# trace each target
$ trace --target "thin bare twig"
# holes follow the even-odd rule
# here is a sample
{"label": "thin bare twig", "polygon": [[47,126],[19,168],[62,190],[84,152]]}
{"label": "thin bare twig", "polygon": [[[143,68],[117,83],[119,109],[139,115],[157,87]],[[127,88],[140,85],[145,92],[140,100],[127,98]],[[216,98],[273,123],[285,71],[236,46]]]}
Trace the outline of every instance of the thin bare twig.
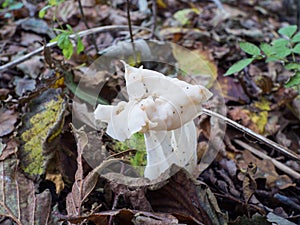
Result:
{"label": "thin bare twig", "polygon": [[[93,28],[78,32],[77,34],[73,34],[69,36],[69,38],[74,39],[79,36],[79,37],[83,37],[88,35],[101,32],[105,32],[113,30],[118,30],[116,29],[123,30],[128,30],[128,26],[124,25],[112,25],[108,26],[105,26]],[[53,47],[57,46],[57,42],[53,42],[46,44],[46,46],[43,46],[15,60],[0,66],[0,72],[10,68],[23,62],[36,55],[40,53],[44,50],[45,47]],[[149,30],[149,29],[141,27],[135,26],[132,27],[135,29],[140,29]]]}
{"label": "thin bare twig", "polygon": [[[87,29],[91,29],[90,28],[88,24],[84,13],[83,8],[81,1],[82,0],[78,0],[78,3],[81,15],[84,23]],[[92,39],[91,39],[97,53],[99,52],[99,51],[96,41],[95,33],[92,34]]]}
{"label": "thin bare twig", "polygon": [[131,42],[134,43],[132,28],[131,22],[130,9],[130,0],[127,0],[127,17],[129,30]]}
{"label": "thin bare twig", "polygon": [[224,121],[228,124],[237,129],[262,142],[270,147],[275,149],[275,150],[280,152],[290,157],[299,161],[300,161],[300,156],[293,152],[287,148],[259,134],[255,132],[250,129],[245,127],[234,121],[228,118],[217,113],[207,109],[203,109],[203,112],[208,115],[216,117]]}
{"label": "thin bare twig", "polygon": [[157,5],[156,0],[152,0],[152,18],[151,33],[151,38],[154,38],[155,34],[156,25],[157,15]]}
{"label": "thin bare twig", "polygon": [[287,174],[294,178],[299,180],[300,178],[300,174],[282,163],[268,156],[264,153],[245,143],[239,140],[236,139],[233,141],[242,147],[248,150],[257,156],[263,159],[266,159],[271,161],[274,165],[276,167]]}

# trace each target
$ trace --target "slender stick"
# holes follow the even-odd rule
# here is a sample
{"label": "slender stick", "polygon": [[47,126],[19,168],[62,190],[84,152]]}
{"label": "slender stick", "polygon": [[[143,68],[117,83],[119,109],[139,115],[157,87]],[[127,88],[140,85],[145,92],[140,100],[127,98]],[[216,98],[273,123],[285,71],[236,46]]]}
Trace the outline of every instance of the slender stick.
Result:
{"label": "slender stick", "polygon": [[131,6],[130,1],[131,0],[127,0],[127,14],[128,24],[130,36],[131,42],[134,43],[132,28],[131,22],[130,9],[130,4]]}
{"label": "slender stick", "polygon": [[250,129],[245,127],[234,121],[228,118],[217,113],[207,109],[202,109],[203,113],[207,114],[207,115],[216,117],[226,122],[226,123],[239,130],[262,142],[272,148],[290,157],[299,161],[300,161],[300,156],[293,152],[287,148],[259,134],[255,132]]}
{"label": "slender stick", "polygon": [[[10,68],[14,66],[19,64],[40,53],[44,50],[45,47],[55,47],[57,44],[57,42],[52,42],[45,45],[15,60],[0,66],[0,72]],[[128,30],[128,26],[124,25],[111,25],[109,26],[105,26],[88,29],[77,33],[77,34],[79,37],[83,37],[88,35],[101,32],[105,32],[113,30],[118,30],[116,29],[123,30]],[[134,29],[140,29],[149,30],[149,29],[137,26],[133,26]],[[76,34],[73,34],[69,36],[70,39],[78,37],[76,35]]]}
{"label": "slender stick", "polygon": [[155,35],[156,24],[157,16],[157,5],[156,0],[152,0],[152,18],[151,33],[151,37],[152,39]]}
{"label": "slender stick", "polygon": [[[81,1],[82,0],[78,0],[78,4],[79,6],[80,12],[82,16],[83,21],[87,29],[91,29],[90,28],[88,24],[84,13],[83,8]],[[97,46],[95,34],[93,32],[92,37],[92,42],[94,46],[97,53],[99,52],[98,46]]]}

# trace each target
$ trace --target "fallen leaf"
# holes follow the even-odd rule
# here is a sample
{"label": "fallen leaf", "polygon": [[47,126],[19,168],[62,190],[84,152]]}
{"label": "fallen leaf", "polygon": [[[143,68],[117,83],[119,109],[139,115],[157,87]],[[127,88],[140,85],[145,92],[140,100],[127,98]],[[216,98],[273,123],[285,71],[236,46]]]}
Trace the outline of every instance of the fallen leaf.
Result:
{"label": "fallen leaf", "polygon": [[0,108],[0,137],[2,137],[10,133],[14,130],[15,126],[14,125],[16,122],[18,117],[18,113],[17,113],[12,110],[6,110],[2,108],[1,110]]}
{"label": "fallen leaf", "polygon": [[206,86],[210,88],[217,76],[217,67],[213,60],[212,61],[211,56],[209,52],[201,49],[198,49],[190,51],[178,45],[172,44],[173,54],[179,65],[179,68],[182,70],[184,74],[195,77],[199,77],[201,85]]}
{"label": "fallen leaf", "polygon": [[53,222],[51,216],[51,196],[48,190],[43,192],[39,194],[35,194],[35,187],[33,182],[27,178],[17,170],[17,159],[11,158],[0,162],[0,187],[1,185],[0,194],[0,213],[1,217],[9,217],[15,223],[19,225],[24,224],[38,224],[45,225]]}
{"label": "fallen leaf", "polygon": [[45,167],[55,156],[55,154],[59,147],[58,142],[63,124],[64,124],[65,112],[66,105],[64,100],[60,95],[56,89],[49,89],[32,100],[29,105],[29,113],[26,113],[23,118],[23,125],[20,131],[21,133],[22,147],[19,152],[20,156],[21,167],[28,175],[33,176],[40,175],[45,172]]}
{"label": "fallen leaf", "polygon": [[267,220],[270,222],[278,224],[291,225],[296,225],[295,223],[291,222],[286,219],[276,215],[273,213],[271,212],[267,214]]}
{"label": "fallen leaf", "polygon": [[28,91],[33,91],[35,89],[36,85],[36,81],[31,79],[23,78],[15,78],[14,82],[15,86],[16,84],[15,91],[18,96],[22,96],[24,94]]}

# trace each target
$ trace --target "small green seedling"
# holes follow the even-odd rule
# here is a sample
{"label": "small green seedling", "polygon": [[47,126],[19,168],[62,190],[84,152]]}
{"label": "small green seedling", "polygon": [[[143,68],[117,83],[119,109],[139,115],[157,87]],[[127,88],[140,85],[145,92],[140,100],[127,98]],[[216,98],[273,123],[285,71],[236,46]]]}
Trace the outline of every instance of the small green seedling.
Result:
{"label": "small green seedling", "polygon": [[298,28],[296,25],[289,25],[291,26],[284,27],[278,30],[278,33],[283,37],[273,40],[270,44],[266,43],[261,43],[259,47],[251,43],[247,42],[242,42],[239,44],[241,49],[251,57],[244,59],[239,61],[234,64],[228,69],[224,75],[227,76],[239,72],[250,64],[256,60],[265,60],[265,62],[279,61],[284,64],[285,69],[291,71],[294,75],[286,82],[285,86],[288,87],[298,86],[300,83],[300,62],[296,62],[296,56],[300,55],[300,32],[296,32]]}
{"label": "small green seedling", "polygon": [[[70,25],[66,25],[68,30],[56,29],[55,30],[62,32],[53,39],[49,42],[57,42],[58,47],[63,51],[63,54],[66,59],[70,59],[73,53],[73,45],[70,39],[70,35],[75,33]],[[78,54],[84,50],[84,46],[80,37],[78,35],[77,38],[77,46],[76,44],[77,54]]]}

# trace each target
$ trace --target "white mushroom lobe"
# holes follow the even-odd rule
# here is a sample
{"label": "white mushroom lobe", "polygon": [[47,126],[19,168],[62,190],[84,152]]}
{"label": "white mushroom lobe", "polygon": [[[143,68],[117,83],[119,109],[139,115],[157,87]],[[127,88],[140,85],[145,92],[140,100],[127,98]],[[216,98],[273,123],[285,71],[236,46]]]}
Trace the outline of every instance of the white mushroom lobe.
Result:
{"label": "white mushroom lobe", "polygon": [[212,96],[211,92],[201,85],[192,85],[176,78],[167,77],[158,72],[141,68],[134,68],[123,62],[125,69],[125,74],[126,86],[129,98],[129,102],[120,102],[117,106],[105,105],[98,105],[94,113],[96,119],[108,123],[107,132],[112,138],[123,141],[136,132],[144,132],[147,154],[147,163],[144,174],[147,178],[152,179],[156,178],[173,164],[183,167],[192,172],[196,166],[196,130],[193,119],[201,113],[201,104],[206,101]]}

